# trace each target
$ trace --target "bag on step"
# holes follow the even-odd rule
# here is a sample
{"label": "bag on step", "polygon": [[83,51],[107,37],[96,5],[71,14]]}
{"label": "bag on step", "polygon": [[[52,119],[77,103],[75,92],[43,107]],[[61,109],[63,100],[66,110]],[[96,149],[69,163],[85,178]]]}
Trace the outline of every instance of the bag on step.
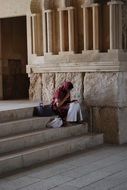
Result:
{"label": "bag on step", "polygon": [[45,117],[57,115],[53,112],[52,107],[51,105],[43,105],[41,102],[40,105],[36,107],[34,107],[33,116]]}
{"label": "bag on step", "polygon": [[63,120],[59,117],[54,118],[51,122],[50,121],[47,125],[47,127],[52,128],[60,128],[63,124]]}

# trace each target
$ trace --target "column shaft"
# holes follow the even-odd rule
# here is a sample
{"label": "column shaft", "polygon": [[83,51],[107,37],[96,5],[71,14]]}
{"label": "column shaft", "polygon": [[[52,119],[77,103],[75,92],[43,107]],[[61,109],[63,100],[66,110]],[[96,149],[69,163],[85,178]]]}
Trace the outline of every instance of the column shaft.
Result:
{"label": "column shaft", "polygon": [[63,52],[64,50],[64,40],[63,27],[63,11],[61,10],[59,10],[59,19],[60,33],[60,52]]}
{"label": "column shaft", "polygon": [[43,12],[43,17],[42,15],[43,19],[42,18],[43,22],[43,26],[42,24],[43,28],[43,49],[45,55],[47,47],[46,42],[47,37],[46,30],[46,14],[47,13]]}
{"label": "column shaft", "polygon": [[124,4],[120,1],[113,1],[108,3],[110,12],[110,50],[117,49],[122,49],[122,4]]}
{"label": "column shaft", "polygon": [[31,57],[32,51],[32,26],[31,19],[31,15],[27,15],[26,17],[26,21],[27,33],[27,50],[28,60],[28,64],[30,64]]}
{"label": "column shaft", "polygon": [[89,38],[88,25],[88,8],[87,7],[83,7],[83,26],[84,40],[84,51],[88,50],[89,48]]}
{"label": "column shaft", "polygon": [[32,14],[31,19],[32,17],[32,54],[35,54],[36,53],[35,50],[36,52],[35,47],[35,14]]}
{"label": "column shaft", "polygon": [[52,10],[51,12],[50,10],[46,12],[47,16],[47,51],[48,53],[52,53],[53,49],[52,51],[52,42],[53,44],[52,36],[53,38],[52,31]]}
{"label": "column shaft", "polygon": [[68,35],[69,41],[69,51],[72,52],[74,51],[74,9],[72,8],[73,9],[69,9],[68,12],[68,34],[69,36]]}
{"label": "column shaft", "polygon": [[93,50],[99,50],[99,4],[94,4],[92,5],[93,7],[92,8],[93,22]]}
{"label": "column shaft", "polygon": [[114,24],[113,19],[114,21],[113,16],[113,10],[112,3],[109,8],[110,10],[109,9],[110,15],[110,49],[111,51],[114,47],[113,43],[114,39],[113,41],[113,37],[114,25],[113,27]]}
{"label": "column shaft", "polygon": [[3,99],[3,78],[2,74],[3,76],[2,69],[2,49],[1,44],[2,46],[2,40],[1,27],[1,20],[0,23],[0,100]]}
{"label": "column shaft", "polygon": [[122,5],[119,5],[119,26],[120,24],[119,31],[119,48],[122,49]]}

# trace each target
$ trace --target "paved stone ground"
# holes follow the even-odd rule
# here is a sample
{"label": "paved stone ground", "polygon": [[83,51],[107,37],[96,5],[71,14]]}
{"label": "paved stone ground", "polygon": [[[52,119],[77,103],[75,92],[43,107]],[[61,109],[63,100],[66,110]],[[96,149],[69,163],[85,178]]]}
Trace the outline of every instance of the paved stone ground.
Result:
{"label": "paved stone ground", "polygon": [[46,190],[50,189],[55,190],[111,190],[127,190],[127,145],[117,146],[106,145],[99,148],[94,149],[87,152],[83,152],[79,154],[75,154],[46,164],[34,168],[30,168],[26,170],[4,177],[0,179],[0,190]]}

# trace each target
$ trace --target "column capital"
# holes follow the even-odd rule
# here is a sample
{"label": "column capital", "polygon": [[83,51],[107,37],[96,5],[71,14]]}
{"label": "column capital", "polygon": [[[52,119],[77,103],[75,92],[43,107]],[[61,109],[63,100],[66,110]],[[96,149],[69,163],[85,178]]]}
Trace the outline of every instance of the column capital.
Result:
{"label": "column capital", "polygon": [[93,3],[92,2],[91,7],[99,7],[101,5],[98,3]]}
{"label": "column capital", "polygon": [[74,10],[76,8],[74,7],[70,6],[72,7],[68,7],[58,8],[57,11],[63,11]]}
{"label": "column capital", "polygon": [[32,17],[36,16],[36,14],[34,13],[32,14],[28,15]]}
{"label": "column capital", "polygon": [[81,8],[90,8],[92,5],[92,3],[87,3],[89,2],[83,4],[82,3]]}
{"label": "column capital", "polygon": [[122,1],[118,1],[114,0],[109,2],[108,1],[107,5],[123,5],[124,3]]}
{"label": "column capital", "polygon": [[49,9],[48,10],[44,10],[44,13],[50,13],[54,11],[50,9]]}

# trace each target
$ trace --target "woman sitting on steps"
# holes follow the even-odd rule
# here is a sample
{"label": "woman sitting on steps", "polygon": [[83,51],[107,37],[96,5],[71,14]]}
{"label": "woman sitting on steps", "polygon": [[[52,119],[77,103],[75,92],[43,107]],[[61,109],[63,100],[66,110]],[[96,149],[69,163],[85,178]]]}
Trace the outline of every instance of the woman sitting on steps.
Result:
{"label": "woman sitting on steps", "polygon": [[83,119],[79,102],[76,100],[72,100],[71,102],[70,93],[70,92],[73,88],[73,84],[70,82],[64,82],[61,87],[58,88],[54,94],[53,99],[51,105],[52,103],[52,108],[54,112],[60,116],[65,123],[68,122],[79,122],[83,120]]}

